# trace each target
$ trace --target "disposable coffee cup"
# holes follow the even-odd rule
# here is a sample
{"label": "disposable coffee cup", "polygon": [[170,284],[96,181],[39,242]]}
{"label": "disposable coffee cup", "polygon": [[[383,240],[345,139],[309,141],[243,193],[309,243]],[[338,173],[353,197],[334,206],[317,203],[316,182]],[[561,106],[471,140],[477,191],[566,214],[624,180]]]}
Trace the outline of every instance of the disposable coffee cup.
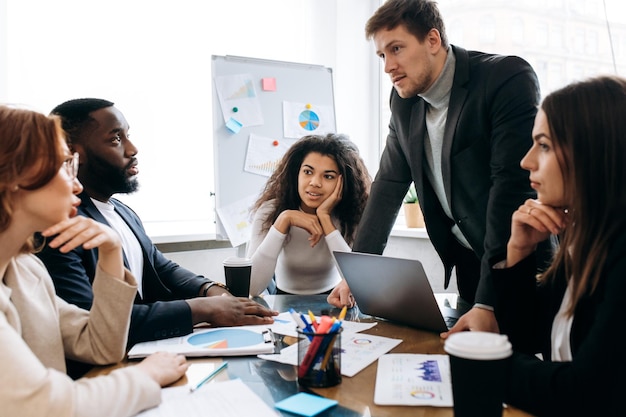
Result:
{"label": "disposable coffee cup", "polygon": [[484,332],[469,331],[451,334],[446,340],[444,350],[449,354],[455,417],[501,417],[503,412],[503,404],[507,375],[509,370],[512,348],[507,336],[494,333]]}
{"label": "disposable coffee cup", "polygon": [[342,327],[331,333],[318,333],[314,331],[309,331],[297,329],[298,339],[298,375],[297,380],[299,385],[305,387],[323,388],[334,386],[340,384],[342,380],[341,369],[341,337]]}
{"label": "disposable coffee cup", "polygon": [[230,257],[223,261],[225,276],[225,282],[231,294],[237,297],[249,297],[250,287],[252,260],[248,258]]}

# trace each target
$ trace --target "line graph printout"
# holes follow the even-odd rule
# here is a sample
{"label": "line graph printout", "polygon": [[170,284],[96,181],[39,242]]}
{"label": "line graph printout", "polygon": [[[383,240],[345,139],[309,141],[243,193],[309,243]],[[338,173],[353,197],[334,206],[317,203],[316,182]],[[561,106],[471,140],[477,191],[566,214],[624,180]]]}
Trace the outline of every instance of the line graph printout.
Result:
{"label": "line graph printout", "polygon": [[453,403],[449,359],[448,355],[426,354],[387,354],[379,357],[375,387],[374,403],[378,405],[395,405],[451,407]]}
{"label": "line graph printout", "polygon": [[256,195],[249,195],[245,197],[227,205],[217,208],[218,216],[224,227],[227,235],[233,247],[243,244],[250,240],[251,228],[250,209],[258,196]]}
{"label": "line graph printout", "polygon": [[254,134],[250,134],[249,137],[247,150],[246,154],[244,170],[248,172],[268,177],[273,173],[278,163],[287,151],[296,140],[292,139],[278,139],[269,138]]}
{"label": "line graph printout", "polygon": [[253,81],[252,76],[248,74],[236,74],[234,75],[225,75],[215,77],[215,84],[225,124],[232,118],[240,123],[245,127],[250,126],[263,125],[264,121],[259,99]]}

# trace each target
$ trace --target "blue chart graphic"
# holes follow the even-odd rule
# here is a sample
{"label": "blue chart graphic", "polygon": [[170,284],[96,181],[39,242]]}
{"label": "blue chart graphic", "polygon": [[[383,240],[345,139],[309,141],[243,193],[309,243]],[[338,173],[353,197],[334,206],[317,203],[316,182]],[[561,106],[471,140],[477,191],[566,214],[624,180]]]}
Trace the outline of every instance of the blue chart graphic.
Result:
{"label": "blue chart graphic", "polygon": [[319,117],[316,113],[310,110],[304,110],[299,116],[299,123],[302,128],[306,130],[311,131],[316,130],[319,126],[320,122]]}
{"label": "blue chart graphic", "polygon": [[423,372],[420,378],[425,381],[429,381],[442,382],[441,374],[436,360],[428,360],[421,363],[419,367],[416,370],[419,372]]}
{"label": "blue chart graphic", "polygon": [[250,330],[234,329],[221,329],[219,330],[211,331],[191,336],[187,339],[188,343],[197,346],[202,346],[209,349],[238,348],[252,346],[265,342],[264,341],[262,334]]}

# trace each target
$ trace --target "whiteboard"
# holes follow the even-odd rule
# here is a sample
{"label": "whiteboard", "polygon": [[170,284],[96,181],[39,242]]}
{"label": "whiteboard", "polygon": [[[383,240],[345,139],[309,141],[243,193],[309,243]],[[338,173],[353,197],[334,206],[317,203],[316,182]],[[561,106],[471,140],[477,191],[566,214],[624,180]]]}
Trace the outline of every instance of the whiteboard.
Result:
{"label": "whiteboard", "polygon": [[292,143],[305,134],[321,134],[336,132],[332,70],[324,66],[232,56],[214,56],[212,60],[213,91],[212,95],[216,223],[216,238],[222,240],[230,240],[235,247],[249,239],[249,216],[247,211],[258,197],[279,158]]}

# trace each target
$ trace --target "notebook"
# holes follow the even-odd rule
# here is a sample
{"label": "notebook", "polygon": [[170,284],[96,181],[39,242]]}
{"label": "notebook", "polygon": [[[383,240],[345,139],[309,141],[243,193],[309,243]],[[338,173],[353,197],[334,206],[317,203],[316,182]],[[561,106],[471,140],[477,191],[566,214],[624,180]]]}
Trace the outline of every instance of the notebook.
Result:
{"label": "notebook", "polygon": [[465,311],[444,307],[440,308],[437,302],[421,262],[417,260],[396,258],[379,255],[351,252],[344,252],[334,251],[333,255],[340,274],[348,284],[358,306],[363,313],[412,326],[418,328],[438,332],[447,331]]}

